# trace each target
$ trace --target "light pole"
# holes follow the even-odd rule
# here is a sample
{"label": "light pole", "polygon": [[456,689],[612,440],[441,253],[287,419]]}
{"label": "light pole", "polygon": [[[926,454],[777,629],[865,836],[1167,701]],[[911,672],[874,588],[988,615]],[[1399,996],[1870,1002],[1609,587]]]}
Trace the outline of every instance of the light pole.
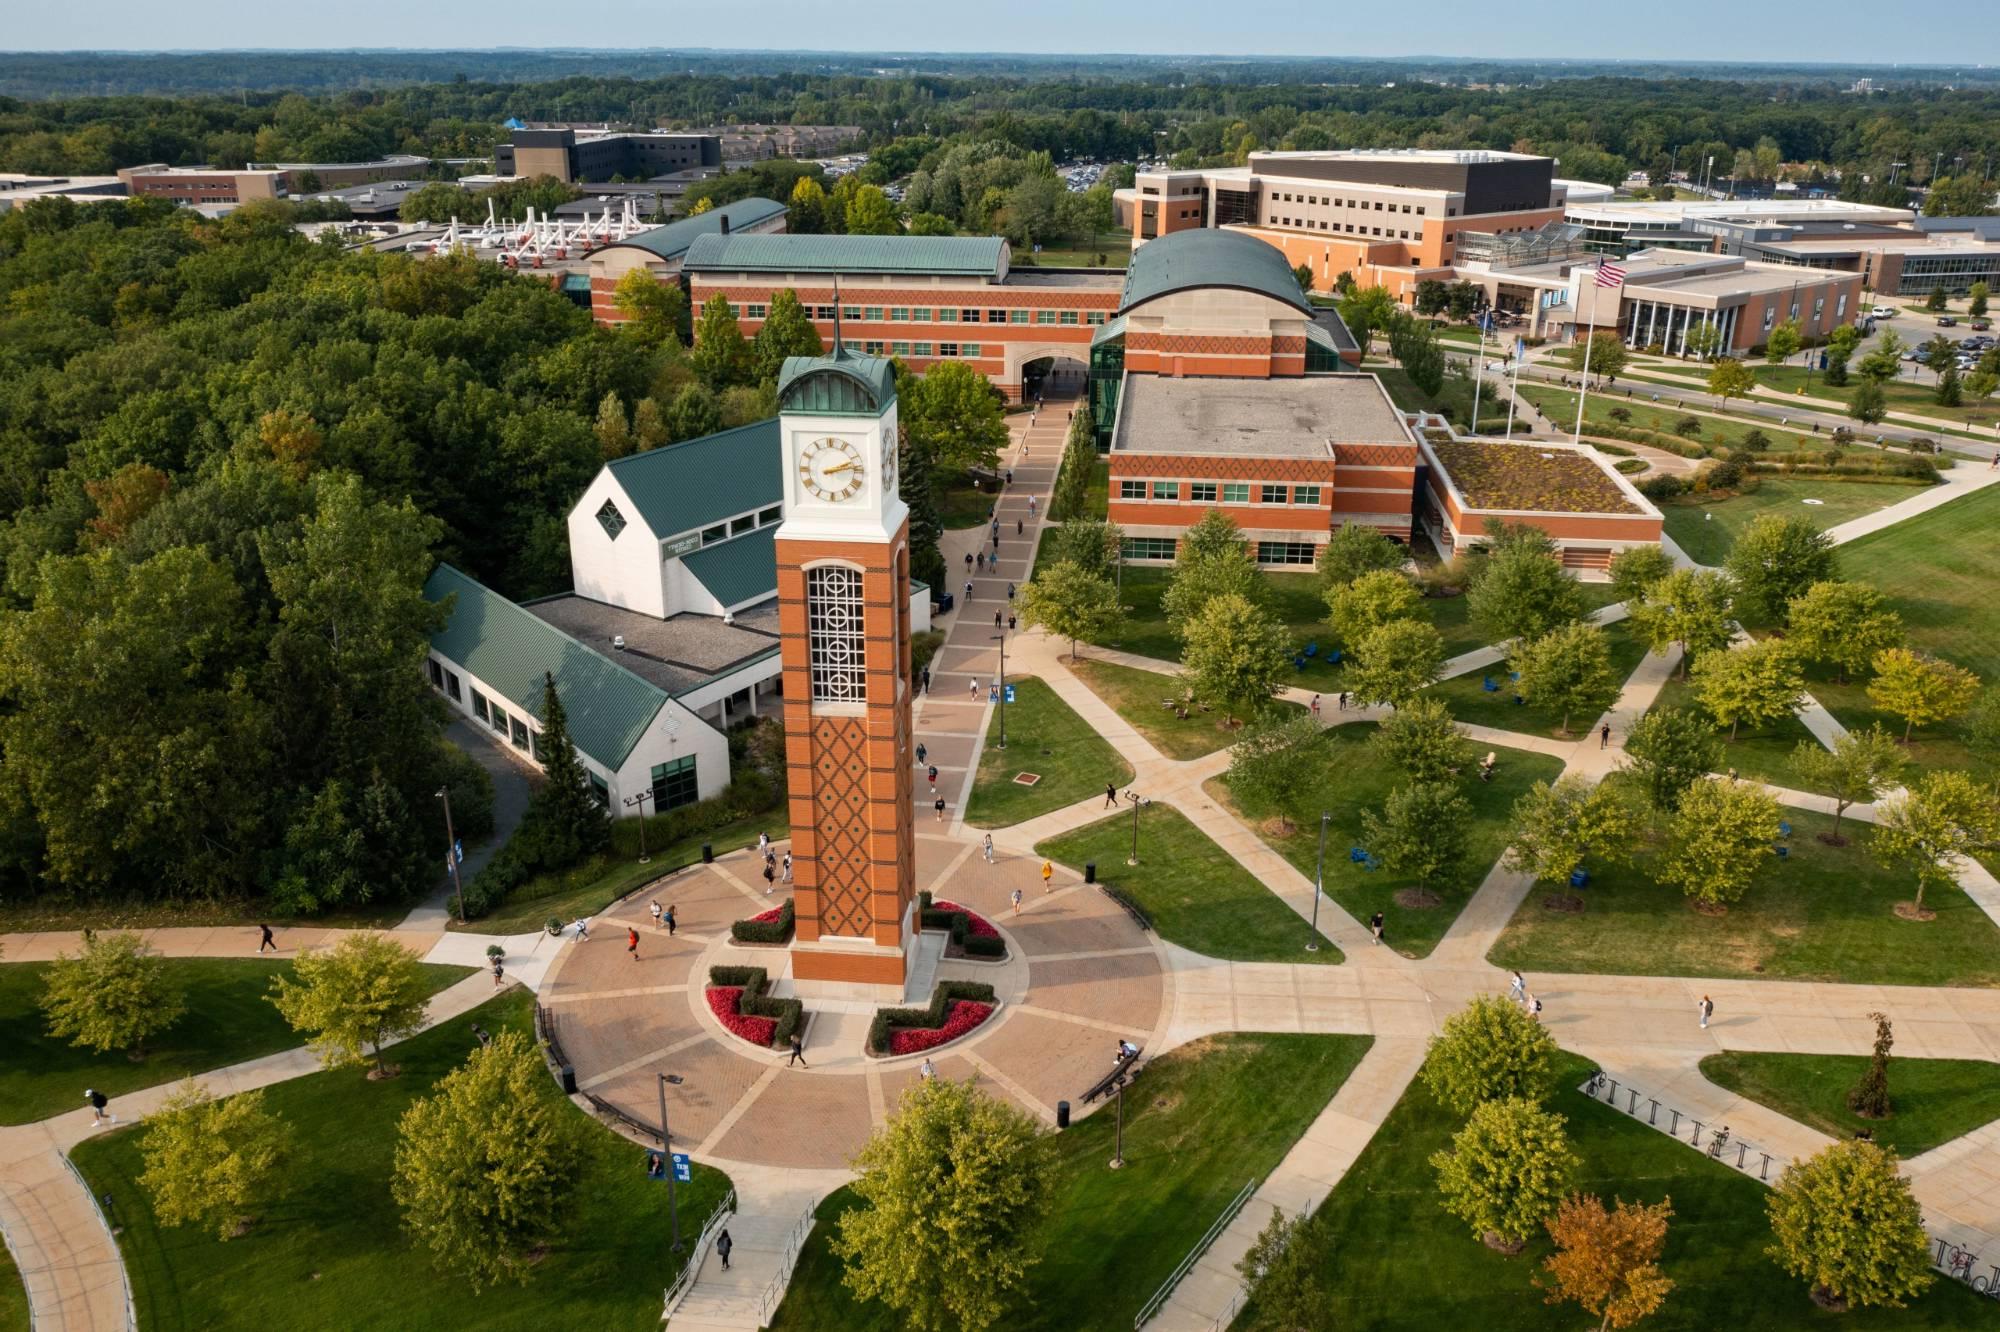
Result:
{"label": "light pole", "polygon": [[672,1253],[679,1254],[683,1246],[678,1220],[677,1199],[677,1178],[673,1158],[666,1103],[666,1088],[669,1084],[682,1085],[682,1076],[662,1073],[658,1075],[658,1091],[662,1146],[665,1157],[669,1195],[672,1242]]}
{"label": "light pole", "polygon": [[634,796],[624,799],[623,804],[627,807],[634,807],[638,809],[639,836],[640,852],[637,862],[642,864],[649,863],[650,858],[647,852],[645,841],[644,803],[649,799],[657,800],[653,788],[647,787]]}
{"label": "light pole", "polygon": [[1136,866],[1140,863],[1137,855],[1139,824],[1139,815],[1141,808],[1151,803],[1149,799],[1139,796],[1136,792],[1128,790],[1124,798],[1131,803],[1133,819],[1131,851],[1126,862],[1128,866]]}
{"label": "light pole", "polygon": [[449,800],[448,785],[440,787],[436,795],[443,801],[444,813],[447,826],[447,863],[452,875],[456,895],[458,920],[461,925],[465,923],[462,879],[458,849]]}
{"label": "light pole", "polygon": [[1320,899],[1323,894],[1323,877],[1324,857],[1327,829],[1331,818],[1330,811],[1323,811],[1321,817],[1315,878],[1315,888],[1309,940],[1306,946],[1306,951],[1315,952],[1319,950],[1318,940],[1317,917]]}
{"label": "light pole", "polygon": [[1003,751],[1007,748],[1006,735],[1006,715],[1007,691],[1005,657],[1006,649],[1006,632],[1003,630],[992,637],[1000,643],[998,685],[999,729],[997,748]]}
{"label": "light pole", "polygon": [[1120,1073],[1114,1084],[1116,1130],[1114,1156],[1108,1167],[1112,1169],[1121,1169],[1124,1164],[1122,1153],[1122,1094],[1126,1078]]}
{"label": "light pole", "polygon": [[1479,433],[1479,408],[1483,376],[1484,345],[1487,317],[1486,312],[1481,312],[1477,322],[1479,331],[1478,348],[1475,358],[1475,389],[1470,426],[1470,433],[1475,435]]}

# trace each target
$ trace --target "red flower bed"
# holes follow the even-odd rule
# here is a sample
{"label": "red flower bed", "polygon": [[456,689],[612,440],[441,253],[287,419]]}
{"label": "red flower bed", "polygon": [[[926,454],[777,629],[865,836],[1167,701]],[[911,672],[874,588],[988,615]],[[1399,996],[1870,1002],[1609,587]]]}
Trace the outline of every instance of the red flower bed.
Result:
{"label": "red flower bed", "polygon": [[978,1002],[961,1000],[954,1003],[943,1027],[934,1029],[896,1028],[890,1035],[890,1053],[896,1055],[920,1052],[940,1046],[972,1031],[993,1013],[993,1006]]}
{"label": "red flower bed", "polygon": [[737,1009],[744,990],[740,987],[712,987],[705,991],[708,1004],[715,1016],[731,1033],[757,1046],[769,1048],[776,1027],[776,1019],[741,1014]]}
{"label": "red flower bed", "polygon": [[974,937],[999,938],[999,932],[990,922],[969,908],[951,901],[937,900],[933,902],[934,909],[950,912],[960,912],[966,915],[969,934]]}
{"label": "red flower bed", "polygon": [[770,909],[749,918],[750,923],[769,924],[774,924],[780,920],[783,914],[784,906]]}

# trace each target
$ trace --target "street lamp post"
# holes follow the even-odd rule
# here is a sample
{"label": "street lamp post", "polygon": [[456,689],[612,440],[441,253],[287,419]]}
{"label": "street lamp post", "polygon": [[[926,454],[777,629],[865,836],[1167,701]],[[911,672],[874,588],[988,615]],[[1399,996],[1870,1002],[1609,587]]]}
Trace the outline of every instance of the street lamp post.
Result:
{"label": "street lamp post", "polygon": [[447,863],[452,875],[456,895],[459,924],[465,924],[462,877],[458,849],[449,800],[448,785],[440,787],[436,795],[443,801],[444,813],[447,826]]}
{"label": "street lamp post", "polygon": [[1317,917],[1321,897],[1323,893],[1323,868],[1327,829],[1331,818],[1330,811],[1323,811],[1321,817],[1315,877],[1313,907],[1307,951],[1317,952],[1319,948],[1318,940]]}
{"label": "street lamp post", "polygon": [[1006,632],[1004,631],[991,636],[1000,643],[999,657],[998,692],[999,728],[997,748],[1003,751],[1007,748],[1006,733],[1006,716],[1007,694],[1006,669]]}
{"label": "street lamp post", "polygon": [[677,1182],[667,1116],[666,1088],[669,1084],[680,1085],[683,1081],[682,1076],[662,1073],[658,1075],[658,1090],[662,1148],[664,1154],[669,1196],[672,1252],[677,1254],[684,1248],[678,1220],[677,1197]]}
{"label": "street lamp post", "polygon": [[1121,1074],[1116,1080],[1114,1086],[1116,1131],[1114,1157],[1108,1167],[1115,1170],[1123,1168],[1124,1163],[1122,1152],[1122,1093],[1126,1078]]}
{"label": "street lamp post", "polygon": [[647,852],[645,840],[644,803],[649,799],[656,799],[655,792],[649,787],[622,802],[627,807],[638,808],[639,838],[639,850],[638,863],[649,863],[650,858]]}
{"label": "street lamp post", "polygon": [[1126,862],[1128,866],[1136,866],[1140,863],[1137,854],[1138,847],[1139,815],[1141,808],[1151,803],[1149,799],[1139,796],[1136,792],[1128,790],[1124,798],[1131,802],[1133,819],[1131,851]]}

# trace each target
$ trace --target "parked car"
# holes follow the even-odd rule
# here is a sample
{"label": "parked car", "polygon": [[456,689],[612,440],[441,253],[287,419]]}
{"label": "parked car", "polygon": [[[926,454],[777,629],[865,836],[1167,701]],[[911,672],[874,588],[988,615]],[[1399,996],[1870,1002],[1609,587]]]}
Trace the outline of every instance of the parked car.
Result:
{"label": "parked car", "polygon": [[1991,319],[1984,317],[1980,317],[1969,320],[1969,327],[1976,331],[1984,332],[1992,327]]}
{"label": "parked car", "polygon": [[1959,322],[1957,318],[1950,316],[1939,316],[1936,320],[1936,326],[1942,328],[1956,327]]}
{"label": "parked car", "polygon": [[1869,313],[1871,318],[1880,319],[1894,318],[1899,312],[1895,306],[1877,304],[1872,307]]}

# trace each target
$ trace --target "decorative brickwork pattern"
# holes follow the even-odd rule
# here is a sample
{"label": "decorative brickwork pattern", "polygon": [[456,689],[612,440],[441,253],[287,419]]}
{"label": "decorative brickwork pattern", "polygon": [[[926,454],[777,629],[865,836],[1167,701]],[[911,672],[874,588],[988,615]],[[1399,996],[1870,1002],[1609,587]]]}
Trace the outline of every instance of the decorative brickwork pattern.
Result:
{"label": "decorative brickwork pattern", "polygon": [[867,727],[863,718],[819,717],[813,723],[813,817],[819,921],[822,934],[865,937],[871,934],[869,828],[867,814],[869,775],[866,753]]}

